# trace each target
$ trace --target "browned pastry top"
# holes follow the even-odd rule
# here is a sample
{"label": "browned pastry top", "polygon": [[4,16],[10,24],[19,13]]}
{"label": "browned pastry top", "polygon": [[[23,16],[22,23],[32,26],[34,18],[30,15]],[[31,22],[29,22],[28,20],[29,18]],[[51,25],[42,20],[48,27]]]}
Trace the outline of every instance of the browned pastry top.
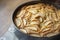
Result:
{"label": "browned pastry top", "polygon": [[40,3],[36,4],[27,6],[24,6],[19,13],[19,14],[16,15],[15,22],[17,26],[20,30],[21,31],[32,36],[39,37],[48,37],[53,36],[59,34],[60,26],[60,10],[58,10],[52,5],[51,5]]}

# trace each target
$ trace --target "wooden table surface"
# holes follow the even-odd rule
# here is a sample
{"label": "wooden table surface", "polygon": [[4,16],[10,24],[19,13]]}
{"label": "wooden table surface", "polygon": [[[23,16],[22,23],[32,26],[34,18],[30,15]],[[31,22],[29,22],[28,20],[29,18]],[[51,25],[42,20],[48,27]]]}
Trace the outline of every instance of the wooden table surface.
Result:
{"label": "wooden table surface", "polygon": [[12,23],[12,15],[15,9],[21,4],[25,2],[31,1],[33,0],[0,0],[0,37],[5,33]]}

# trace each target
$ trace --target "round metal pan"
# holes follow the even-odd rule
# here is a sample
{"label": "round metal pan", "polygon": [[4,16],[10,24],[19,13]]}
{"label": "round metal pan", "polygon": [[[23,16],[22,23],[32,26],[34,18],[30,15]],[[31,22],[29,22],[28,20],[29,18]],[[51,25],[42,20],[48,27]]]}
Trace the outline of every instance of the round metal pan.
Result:
{"label": "round metal pan", "polygon": [[[23,4],[22,4],[18,7],[17,7],[12,16],[12,19],[14,24],[17,31],[15,31],[15,33],[18,38],[23,37],[28,39],[25,40],[59,40],[60,38],[60,34],[50,37],[34,37],[27,34],[22,33],[17,27],[14,21],[14,20],[16,16],[18,11],[20,11],[22,7],[35,4],[40,3],[42,3],[52,5],[56,7],[58,9],[60,9],[57,5],[54,5],[56,4],[50,1],[31,1]],[[19,34],[21,35],[18,35]]]}

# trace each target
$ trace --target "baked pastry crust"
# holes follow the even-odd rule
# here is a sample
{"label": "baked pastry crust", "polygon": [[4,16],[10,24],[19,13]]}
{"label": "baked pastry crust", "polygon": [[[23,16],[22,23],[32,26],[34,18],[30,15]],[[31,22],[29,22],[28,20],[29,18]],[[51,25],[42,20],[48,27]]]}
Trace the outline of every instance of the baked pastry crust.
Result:
{"label": "baked pastry crust", "polygon": [[23,7],[20,12],[20,13],[16,15],[15,22],[17,26],[20,30],[21,31],[32,36],[39,37],[49,37],[59,34],[60,28],[60,10],[58,10],[52,5],[51,5],[40,3],[36,4]]}

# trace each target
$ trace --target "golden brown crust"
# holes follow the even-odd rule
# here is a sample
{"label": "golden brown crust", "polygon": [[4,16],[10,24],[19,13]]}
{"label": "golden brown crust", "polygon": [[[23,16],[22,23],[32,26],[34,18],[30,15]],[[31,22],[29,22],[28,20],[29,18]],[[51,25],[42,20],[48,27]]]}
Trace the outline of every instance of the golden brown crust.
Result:
{"label": "golden brown crust", "polygon": [[[47,37],[51,37],[47,35],[51,33],[53,34],[56,30],[58,30],[59,31],[60,29],[59,25],[60,27],[60,20],[59,22],[60,18],[60,11],[55,8],[54,6],[46,4],[40,3],[38,4],[31,5],[29,6],[25,6],[25,7],[21,9],[20,13],[17,15],[16,14],[17,18],[15,20],[17,21],[15,21],[17,26],[24,32],[24,30],[26,34],[27,33],[32,36],[34,34],[35,36],[41,37],[45,37],[43,36]],[[59,32],[58,31],[57,34],[55,32],[56,36]],[[51,35],[53,36],[55,35]],[[20,21],[19,22],[19,20],[20,20]],[[39,35],[40,36],[38,36],[38,35]]]}

